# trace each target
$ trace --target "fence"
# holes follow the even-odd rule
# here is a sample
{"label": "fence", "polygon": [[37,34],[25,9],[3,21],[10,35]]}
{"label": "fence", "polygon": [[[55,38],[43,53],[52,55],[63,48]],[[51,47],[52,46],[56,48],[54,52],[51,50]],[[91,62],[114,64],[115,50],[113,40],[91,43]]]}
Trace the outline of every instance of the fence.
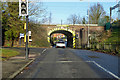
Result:
{"label": "fence", "polygon": [[[102,43],[98,43],[94,42],[89,44],[89,49],[99,50],[103,50],[109,52],[113,52],[117,54],[118,53],[120,53],[120,43],[116,42],[108,43],[106,42]],[[84,48],[88,48],[86,44]],[[82,46],[81,48],[83,48]]]}

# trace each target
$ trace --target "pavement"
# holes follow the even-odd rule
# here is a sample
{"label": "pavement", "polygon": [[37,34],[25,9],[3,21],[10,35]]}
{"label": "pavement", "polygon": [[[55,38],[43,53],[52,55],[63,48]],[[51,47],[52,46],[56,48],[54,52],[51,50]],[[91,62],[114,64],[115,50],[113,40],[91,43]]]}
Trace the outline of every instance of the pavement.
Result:
{"label": "pavement", "polygon": [[[41,54],[44,49],[45,48],[36,48],[36,50],[33,49],[35,48],[30,48],[30,49],[29,53],[30,51],[29,56],[29,60],[25,60],[25,49],[23,48],[13,48],[16,49],[20,50],[20,52],[21,54],[14,57],[12,57],[5,61],[2,61],[2,77],[3,79],[8,78],[13,78],[20,72],[25,69],[27,69],[27,66],[34,61],[34,60],[38,55],[42,55]],[[38,50],[39,50],[39,52],[35,52]]]}

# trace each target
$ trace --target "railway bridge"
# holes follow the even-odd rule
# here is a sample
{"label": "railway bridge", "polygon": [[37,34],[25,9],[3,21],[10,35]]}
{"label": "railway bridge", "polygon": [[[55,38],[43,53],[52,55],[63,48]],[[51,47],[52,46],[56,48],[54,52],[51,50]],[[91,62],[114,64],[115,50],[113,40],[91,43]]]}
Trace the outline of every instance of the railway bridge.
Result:
{"label": "railway bridge", "polygon": [[[70,25],[72,24],[66,25],[54,25],[50,24],[52,25],[43,24],[42,27],[46,28],[48,37],[47,36],[48,42],[51,42],[49,43],[53,44],[53,42],[51,38],[51,35],[55,33],[61,33],[67,36],[67,46],[70,47],[75,48],[87,45],[88,37],[90,37],[91,36],[93,32],[97,32],[98,33],[99,32],[100,33],[104,31],[104,26],[99,26],[96,24],[78,24]],[[89,33],[88,35],[88,31],[89,29]]]}

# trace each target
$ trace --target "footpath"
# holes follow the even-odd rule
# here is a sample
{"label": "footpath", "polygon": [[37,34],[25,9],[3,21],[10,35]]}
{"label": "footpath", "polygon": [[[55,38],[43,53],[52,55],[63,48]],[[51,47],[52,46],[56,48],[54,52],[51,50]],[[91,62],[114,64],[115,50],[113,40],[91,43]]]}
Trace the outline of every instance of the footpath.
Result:
{"label": "footpath", "polygon": [[22,54],[20,55],[18,55],[14,57],[12,57],[5,61],[2,61],[2,79],[4,80],[6,78],[14,78],[17,74],[21,72],[22,70],[27,69],[27,66],[34,61],[37,56],[41,54],[29,54],[29,60],[25,60],[25,53],[24,55]]}

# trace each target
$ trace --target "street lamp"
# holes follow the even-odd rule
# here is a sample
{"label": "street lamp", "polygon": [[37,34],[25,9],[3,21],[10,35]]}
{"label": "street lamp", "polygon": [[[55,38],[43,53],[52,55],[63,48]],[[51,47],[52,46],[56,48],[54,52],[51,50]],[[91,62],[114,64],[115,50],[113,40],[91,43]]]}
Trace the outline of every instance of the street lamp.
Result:
{"label": "street lamp", "polygon": [[90,3],[88,3],[88,41],[87,45],[88,43],[87,47],[89,47],[89,11]]}

